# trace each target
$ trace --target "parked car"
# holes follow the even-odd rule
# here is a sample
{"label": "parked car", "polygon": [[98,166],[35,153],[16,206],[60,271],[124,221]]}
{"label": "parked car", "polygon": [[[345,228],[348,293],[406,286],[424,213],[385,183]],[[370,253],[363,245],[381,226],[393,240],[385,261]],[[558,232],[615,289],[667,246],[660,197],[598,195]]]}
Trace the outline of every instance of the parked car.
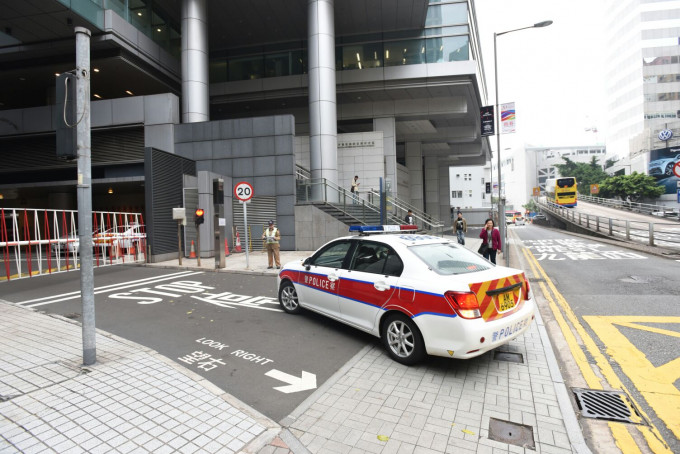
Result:
{"label": "parked car", "polygon": [[58,239],[54,239],[50,244],[52,253],[55,255],[66,255],[68,251],[68,255],[77,255],[79,252],[79,237],[75,234],[62,234]]}
{"label": "parked car", "polygon": [[296,314],[305,308],[381,338],[389,356],[396,361],[408,365],[418,362],[428,354],[450,358],[473,358],[506,343],[527,330],[533,320],[536,308],[527,278],[521,270],[497,266],[454,241],[434,236],[398,232],[394,234],[375,234],[384,226],[351,226],[350,231],[360,232],[361,236],[350,236],[336,239],[323,246],[306,260],[286,264],[279,274],[277,282],[279,302],[285,313]]}

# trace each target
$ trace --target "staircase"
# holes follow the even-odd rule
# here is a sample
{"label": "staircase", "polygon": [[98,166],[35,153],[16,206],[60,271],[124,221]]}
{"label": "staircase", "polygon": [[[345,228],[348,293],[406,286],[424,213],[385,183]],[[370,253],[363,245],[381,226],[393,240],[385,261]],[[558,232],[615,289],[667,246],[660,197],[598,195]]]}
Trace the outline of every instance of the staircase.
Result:
{"label": "staircase", "polygon": [[[372,201],[380,201],[380,195],[376,192],[364,193],[368,198],[359,197],[356,200],[350,192],[325,179],[310,179],[308,171],[298,166],[296,182],[296,203],[313,205],[346,225],[381,225],[379,205]],[[444,228],[444,224],[398,198],[388,197],[387,203],[391,207],[386,214],[386,223],[394,225],[402,224],[408,210],[412,210],[420,232],[441,233]]]}

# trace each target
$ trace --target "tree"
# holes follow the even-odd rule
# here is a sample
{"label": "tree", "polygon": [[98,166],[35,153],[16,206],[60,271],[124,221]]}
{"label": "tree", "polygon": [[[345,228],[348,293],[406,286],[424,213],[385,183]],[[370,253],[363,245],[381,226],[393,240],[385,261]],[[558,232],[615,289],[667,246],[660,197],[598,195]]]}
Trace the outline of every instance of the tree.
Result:
{"label": "tree", "polygon": [[523,208],[529,212],[536,212],[540,209],[538,205],[534,199],[530,199],[527,204],[523,205],[522,204]]}
{"label": "tree", "polygon": [[629,175],[619,175],[608,178],[600,185],[600,191],[599,195],[605,197],[619,197],[624,200],[636,201],[643,197],[648,197],[652,198],[657,197],[665,193],[665,188],[658,185],[657,180],[653,177],[642,173],[634,172]]}
{"label": "tree", "polygon": [[575,177],[578,184],[578,192],[585,195],[590,195],[590,184],[599,184],[609,177],[604,171],[598,162],[598,158],[593,156],[589,163],[579,163],[572,161],[567,157],[562,157],[566,164],[556,164],[555,166],[562,177]]}

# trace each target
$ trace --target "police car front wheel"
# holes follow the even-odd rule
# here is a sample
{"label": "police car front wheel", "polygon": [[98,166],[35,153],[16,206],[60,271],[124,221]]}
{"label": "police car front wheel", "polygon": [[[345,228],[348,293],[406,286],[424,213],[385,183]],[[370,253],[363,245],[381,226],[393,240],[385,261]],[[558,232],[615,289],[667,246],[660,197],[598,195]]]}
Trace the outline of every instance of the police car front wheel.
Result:
{"label": "police car front wheel", "polygon": [[392,359],[400,363],[407,365],[411,365],[416,363],[423,359],[425,350],[422,336],[414,322],[404,315],[399,313],[395,313],[388,316],[382,338],[384,345]]}
{"label": "police car front wheel", "polygon": [[279,301],[284,311],[291,314],[296,314],[300,312],[301,308],[299,304],[298,296],[295,288],[291,282],[286,282],[281,285],[279,292]]}

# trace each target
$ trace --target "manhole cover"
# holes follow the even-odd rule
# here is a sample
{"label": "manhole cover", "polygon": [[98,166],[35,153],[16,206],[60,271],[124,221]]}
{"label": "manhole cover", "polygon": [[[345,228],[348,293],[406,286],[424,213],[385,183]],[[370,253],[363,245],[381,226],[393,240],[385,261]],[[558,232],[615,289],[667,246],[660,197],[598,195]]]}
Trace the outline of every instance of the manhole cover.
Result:
{"label": "manhole cover", "polygon": [[495,350],[493,359],[495,360],[511,362],[519,363],[523,363],[523,355],[520,353],[501,351]]}
{"label": "manhole cover", "polygon": [[584,417],[639,424],[644,424],[644,421],[626,394],[622,392],[574,388],[573,390],[579,409]]}
{"label": "manhole cover", "polygon": [[533,433],[533,429],[531,426],[519,424],[493,418],[490,418],[489,423],[489,439],[515,445],[526,448],[535,449],[535,445]]}

